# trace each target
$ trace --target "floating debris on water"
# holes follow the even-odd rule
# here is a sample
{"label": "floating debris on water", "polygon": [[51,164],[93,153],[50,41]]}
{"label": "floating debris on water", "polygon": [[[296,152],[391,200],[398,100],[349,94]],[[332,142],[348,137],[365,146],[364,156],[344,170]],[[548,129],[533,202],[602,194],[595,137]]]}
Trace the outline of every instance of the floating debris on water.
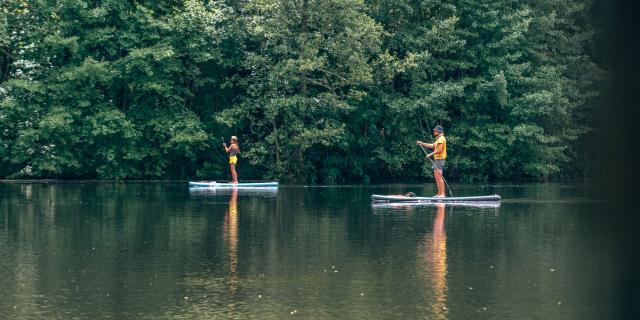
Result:
{"label": "floating debris on water", "polygon": [[473,287],[469,287],[469,290],[473,290]]}
{"label": "floating debris on water", "polygon": [[258,298],[262,298],[262,295],[260,294],[259,293]]}
{"label": "floating debris on water", "polygon": [[491,264],[490,269],[493,269],[495,267],[492,265]]}
{"label": "floating debris on water", "polygon": [[187,296],[185,296],[184,299],[187,300],[190,298]]}
{"label": "floating debris on water", "polygon": [[364,296],[364,293],[360,293],[361,296]]}
{"label": "floating debris on water", "polygon": [[482,309],[486,311],[487,309],[487,307],[483,307]]}
{"label": "floating debris on water", "polygon": [[555,270],[556,269],[552,268],[551,267],[550,272],[554,272]]}

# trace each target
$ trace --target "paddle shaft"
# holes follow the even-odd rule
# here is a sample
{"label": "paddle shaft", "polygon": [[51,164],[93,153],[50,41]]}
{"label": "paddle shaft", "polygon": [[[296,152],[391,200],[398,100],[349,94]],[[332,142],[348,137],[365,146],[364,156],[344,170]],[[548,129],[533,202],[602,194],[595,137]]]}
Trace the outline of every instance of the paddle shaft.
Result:
{"label": "paddle shaft", "polygon": [[428,155],[428,153],[422,145],[419,145],[426,156],[430,161],[431,162],[434,169],[434,171],[438,172],[438,173],[443,180],[448,190],[451,197],[453,197],[453,195],[449,186],[446,180],[440,171],[440,170],[437,169],[433,161]]}
{"label": "paddle shaft", "polygon": [[[226,177],[226,173],[225,175],[226,169],[224,169],[226,166],[223,166],[223,172],[224,177]],[[222,138],[221,136],[221,140],[223,144],[223,147],[225,143],[226,143],[223,136]],[[226,152],[226,149],[225,150]],[[225,158],[226,160],[226,157]]]}

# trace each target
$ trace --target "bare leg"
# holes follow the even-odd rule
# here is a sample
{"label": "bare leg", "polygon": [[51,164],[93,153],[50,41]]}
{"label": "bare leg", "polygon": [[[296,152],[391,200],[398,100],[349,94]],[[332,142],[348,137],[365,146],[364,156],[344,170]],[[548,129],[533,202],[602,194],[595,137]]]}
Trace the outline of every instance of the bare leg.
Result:
{"label": "bare leg", "polygon": [[235,169],[235,164],[230,164],[230,168],[232,179],[232,183],[238,183],[236,170]]}
{"label": "bare leg", "polygon": [[440,197],[444,197],[446,196],[445,192],[445,188],[444,181],[442,175],[442,170],[434,169],[434,177],[436,181],[438,192],[436,196]]}

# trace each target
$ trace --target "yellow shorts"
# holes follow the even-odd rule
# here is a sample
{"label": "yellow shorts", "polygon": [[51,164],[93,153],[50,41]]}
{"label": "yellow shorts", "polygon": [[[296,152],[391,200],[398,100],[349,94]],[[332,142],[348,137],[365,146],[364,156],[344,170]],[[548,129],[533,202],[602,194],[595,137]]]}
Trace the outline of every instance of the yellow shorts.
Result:
{"label": "yellow shorts", "polygon": [[237,156],[230,156],[229,161],[230,164],[236,164],[237,162]]}

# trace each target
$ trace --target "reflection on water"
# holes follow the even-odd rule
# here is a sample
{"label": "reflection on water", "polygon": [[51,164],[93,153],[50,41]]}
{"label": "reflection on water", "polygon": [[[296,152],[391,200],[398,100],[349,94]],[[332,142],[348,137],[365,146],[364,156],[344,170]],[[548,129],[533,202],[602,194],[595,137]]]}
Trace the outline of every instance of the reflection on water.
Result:
{"label": "reflection on water", "polygon": [[426,279],[431,285],[433,289],[433,297],[431,302],[433,319],[447,319],[448,310],[447,309],[447,250],[445,226],[445,204],[436,204],[436,211],[432,232],[426,234],[423,239],[424,246],[417,256],[422,256],[422,261],[424,264],[425,270],[424,275]]}
{"label": "reflection on water", "polygon": [[238,217],[237,202],[238,190],[233,188],[229,202],[229,208],[225,215],[224,222],[224,227],[225,241],[228,248],[229,262],[229,279],[228,284],[230,293],[235,294],[237,289],[238,283],[237,269],[238,261]]}
{"label": "reflection on water", "polygon": [[[417,267],[426,286],[424,303],[429,311],[429,319],[448,319],[447,296],[447,240],[445,228],[445,213],[447,207],[454,208],[448,204],[436,203],[426,205],[414,203],[377,203],[372,205],[373,210],[378,212],[398,215],[406,217],[411,217],[413,213],[422,214],[433,213],[432,230],[424,234],[417,245]],[[491,205],[493,206],[471,206],[485,209],[498,208],[499,206]],[[425,209],[429,211],[421,211]]]}
{"label": "reflection on water", "polygon": [[234,193],[240,193],[245,196],[259,196],[268,198],[272,198],[277,196],[278,192],[278,188],[207,188],[200,187],[196,188],[189,188],[190,194],[194,196],[208,197],[213,196],[223,196],[230,195]]}
{"label": "reflection on water", "polygon": [[469,202],[447,203],[435,203],[403,202],[375,202],[370,204],[374,213],[385,214],[390,214],[402,212],[410,213],[416,211],[431,210],[431,208],[437,208],[442,204],[449,208],[458,207],[472,208],[477,213],[500,213],[501,202]]}
{"label": "reflection on water", "polygon": [[191,190],[181,183],[114,183],[0,184],[0,314],[2,319],[38,318],[47,319],[93,318],[206,319],[280,319],[292,316],[327,319],[487,319],[527,318],[532,319],[607,319],[613,307],[609,301],[615,269],[611,265],[599,217],[608,215],[606,206],[584,200],[592,197],[591,191],[582,187],[547,184],[524,186],[455,186],[460,195],[500,193],[505,200],[500,207],[438,204],[403,204],[371,205],[370,194],[432,194],[432,184],[365,187],[305,187],[283,186],[274,190]]}

